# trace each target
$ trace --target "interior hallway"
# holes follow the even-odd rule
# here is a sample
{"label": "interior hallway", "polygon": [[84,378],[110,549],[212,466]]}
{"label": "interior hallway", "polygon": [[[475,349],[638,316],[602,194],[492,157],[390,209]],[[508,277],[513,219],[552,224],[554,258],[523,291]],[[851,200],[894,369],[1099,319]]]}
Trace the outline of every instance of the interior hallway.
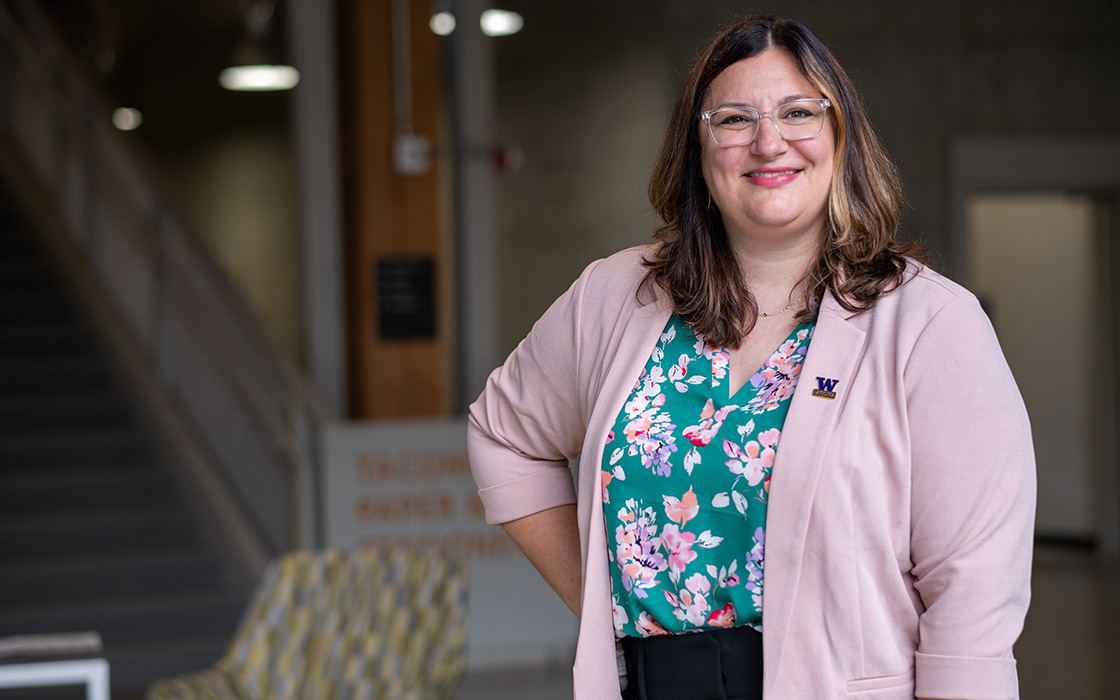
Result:
{"label": "interior hallway", "polygon": [[[1018,661],[1021,700],[1120,700],[1120,564],[1101,564],[1094,555],[1081,550],[1039,545],[1036,549],[1032,582],[1033,599],[1025,630],[1015,650]],[[539,700],[571,700],[572,680],[569,668],[548,667],[477,673],[467,677],[455,700],[519,700],[529,697]]]}

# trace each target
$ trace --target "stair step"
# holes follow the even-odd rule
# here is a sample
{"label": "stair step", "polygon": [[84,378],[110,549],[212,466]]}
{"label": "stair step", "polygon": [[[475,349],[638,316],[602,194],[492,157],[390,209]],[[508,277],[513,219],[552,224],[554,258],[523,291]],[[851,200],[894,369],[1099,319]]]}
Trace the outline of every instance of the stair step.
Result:
{"label": "stair step", "polygon": [[7,217],[0,213],[0,225],[3,229],[0,233],[0,256],[7,257],[22,255],[34,254],[38,252],[35,243],[30,237],[17,232],[13,232],[10,225],[7,221]]}
{"label": "stair step", "polygon": [[44,289],[12,290],[0,297],[0,325],[50,321],[56,323],[70,321],[73,317],[71,302],[55,289],[46,288]]}
{"label": "stair step", "polygon": [[48,353],[40,351],[36,356],[22,354],[15,356],[0,351],[0,392],[21,392],[53,390],[102,388],[112,390],[114,378],[112,370],[101,358],[84,354],[65,353]]}
{"label": "stair step", "polygon": [[8,513],[0,516],[0,556],[37,553],[49,553],[161,546],[178,546],[190,544],[196,536],[191,518],[184,513],[175,509],[149,507],[107,511],[103,510],[75,509],[64,512],[39,510],[15,515]]}
{"label": "stair step", "polygon": [[55,426],[66,426],[75,428],[102,429],[128,422],[135,417],[129,401],[123,395],[102,390],[68,389],[60,391],[38,391],[29,396],[20,398],[0,394],[0,436],[15,432],[40,431]]}
{"label": "stair step", "polygon": [[[15,214],[14,203],[0,192],[0,634],[98,630],[105,641],[114,697],[138,700],[144,688],[157,679],[211,666],[227,648],[248,597],[229,594],[221,558],[205,549],[196,523],[178,497],[175,477],[155,463],[155,446],[127,395],[118,388],[111,362],[105,358],[96,333],[85,325],[57,272]],[[80,688],[0,690],[0,698],[32,696],[42,700],[85,697]]]}
{"label": "stair step", "polygon": [[28,432],[0,437],[0,471],[14,469],[41,468],[45,466],[76,466],[84,464],[128,463],[141,460],[151,455],[151,446],[146,435],[137,428],[128,426],[105,429],[61,428],[39,432]]}
{"label": "stair step", "polygon": [[0,326],[0,352],[7,354],[22,352],[33,352],[60,348],[72,351],[79,349],[94,350],[90,332],[80,324],[63,320],[37,319],[32,321]]}
{"label": "stair step", "polygon": [[26,255],[13,254],[0,257],[0,290],[23,289],[34,286],[50,285],[54,283],[53,273],[46,264],[35,255]]}
{"label": "stair step", "polygon": [[170,476],[147,464],[127,465],[101,468],[86,466],[64,469],[0,472],[0,512],[12,513],[24,510],[76,508],[96,503],[104,507],[136,505],[169,504],[173,498],[174,483]]}
{"label": "stair step", "polygon": [[135,597],[129,601],[115,600],[87,602],[79,605],[51,604],[8,610],[0,607],[0,629],[6,634],[52,633],[79,630],[93,630],[98,632],[106,644],[158,640],[182,636],[218,635],[229,641],[248,604],[248,599],[215,590],[199,589],[155,596]]}
{"label": "stair step", "polygon": [[7,557],[0,558],[0,599],[13,603],[72,598],[76,599],[115,594],[136,594],[181,589],[215,587],[222,584],[221,566],[218,557],[192,549],[182,551],[164,550],[113,553],[100,551],[93,556]]}

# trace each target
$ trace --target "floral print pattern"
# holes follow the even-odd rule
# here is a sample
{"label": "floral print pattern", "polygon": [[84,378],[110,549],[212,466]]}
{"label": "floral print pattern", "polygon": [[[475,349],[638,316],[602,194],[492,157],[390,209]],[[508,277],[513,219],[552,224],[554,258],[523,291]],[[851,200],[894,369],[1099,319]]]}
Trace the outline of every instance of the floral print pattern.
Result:
{"label": "floral print pattern", "polygon": [[608,534],[608,554],[611,562],[613,619],[617,636],[649,636],[746,625],[761,630],[766,508],[770,478],[785,418],[812,335],[813,322],[799,326],[734,396],[728,396],[729,351],[711,347],[674,316],[668,322],[607,438],[601,482]]}

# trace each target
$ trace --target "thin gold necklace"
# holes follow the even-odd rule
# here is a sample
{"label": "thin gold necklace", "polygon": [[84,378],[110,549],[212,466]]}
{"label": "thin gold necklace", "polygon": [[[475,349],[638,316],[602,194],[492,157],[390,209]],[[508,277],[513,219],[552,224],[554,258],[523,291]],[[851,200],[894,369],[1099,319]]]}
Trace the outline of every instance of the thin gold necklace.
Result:
{"label": "thin gold necklace", "polygon": [[805,296],[803,295],[798,298],[789,302],[785,307],[778,311],[769,313],[760,311],[759,315],[767,318],[779,315],[790,309],[796,304],[804,300]]}

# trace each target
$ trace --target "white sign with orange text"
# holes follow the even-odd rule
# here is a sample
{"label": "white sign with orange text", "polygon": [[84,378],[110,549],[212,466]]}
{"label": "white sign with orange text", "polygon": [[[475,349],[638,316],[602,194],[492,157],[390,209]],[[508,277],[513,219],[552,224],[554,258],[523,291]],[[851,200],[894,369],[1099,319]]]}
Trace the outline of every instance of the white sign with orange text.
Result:
{"label": "white sign with orange text", "polygon": [[360,546],[434,548],[470,557],[471,566],[469,625],[469,664],[472,669],[497,666],[571,663],[578,623],[522,555],[500,527],[486,525],[467,459],[465,419],[421,419],[343,423],[330,426],[323,437],[323,518],[327,547],[349,548]]}

